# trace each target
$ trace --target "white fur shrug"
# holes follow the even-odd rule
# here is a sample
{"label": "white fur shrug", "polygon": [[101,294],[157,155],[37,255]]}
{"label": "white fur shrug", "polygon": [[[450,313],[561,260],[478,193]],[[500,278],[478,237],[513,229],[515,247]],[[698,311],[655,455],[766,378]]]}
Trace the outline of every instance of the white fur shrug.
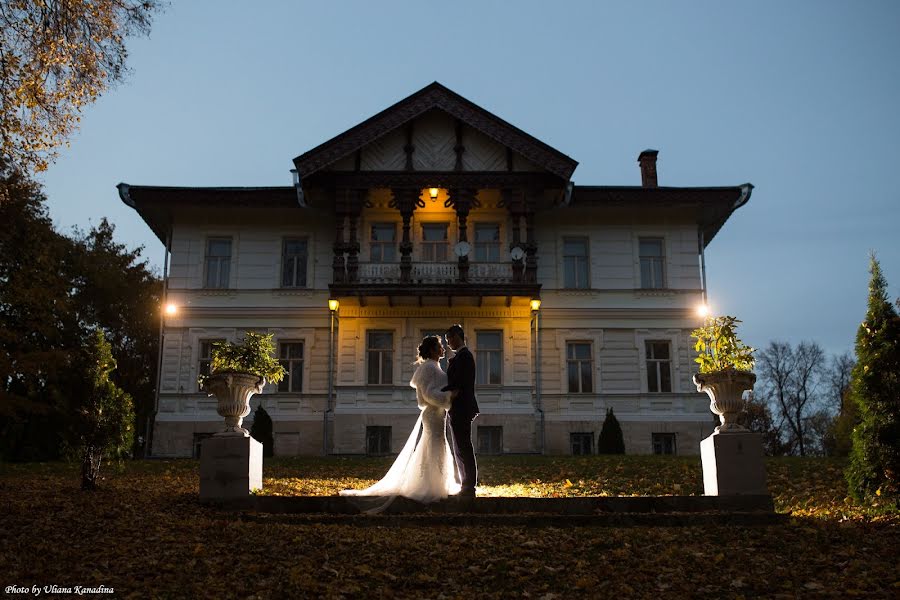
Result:
{"label": "white fur shrug", "polygon": [[428,359],[418,365],[410,382],[410,386],[416,389],[418,407],[423,410],[429,406],[435,407],[446,410],[452,406],[451,391],[441,391],[447,384],[447,375],[441,368],[437,361]]}

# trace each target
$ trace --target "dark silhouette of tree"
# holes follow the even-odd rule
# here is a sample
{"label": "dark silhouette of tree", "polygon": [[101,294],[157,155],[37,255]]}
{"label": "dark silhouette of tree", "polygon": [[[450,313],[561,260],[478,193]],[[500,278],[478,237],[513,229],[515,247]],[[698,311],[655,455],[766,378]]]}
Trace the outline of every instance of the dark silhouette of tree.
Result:
{"label": "dark silhouette of tree", "polygon": [[625,454],[625,449],[623,435],[621,427],[611,407],[607,409],[606,415],[598,440],[598,454]]}
{"label": "dark silhouette of tree", "polygon": [[857,332],[856,348],[857,363],[852,372],[851,395],[857,406],[860,421],[853,431],[851,461],[847,471],[847,478],[851,495],[859,501],[873,502],[880,497],[882,503],[900,505],[900,317],[887,297],[887,284],[875,255],[870,258],[870,279],[867,313]]}
{"label": "dark silhouette of tree", "polygon": [[810,419],[816,411],[820,383],[825,370],[825,353],[816,342],[801,342],[795,349],[790,343],[774,341],[758,355],[757,366],[761,381],[761,389],[765,398],[774,405],[779,419],[779,429],[784,431],[791,448],[802,456],[807,455],[807,447],[815,444]]}
{"label": "dark silhouette of tree", "polygon": [[254,413],[254,419],[250,431],[251,436],[263,445],[263,456],[270,457],[274,455],[273,421],[267,411],[263,407],[261,403]]}
{"label": "dark silhouette of tree", "polygon": [[86,234],[77,231],[70,238],[54,230],[39,185],[0,161],[0,209],[0,288],[0,457],[6,460],[52,460],[60,457],[61,432],[65,431],[71,418],[67,405],[70,367],[94,329],[103,329],[119,368],[110,377],[134,398],[141,431],[153,412],[156,375],[161,282],[140,259],[141,249],[129,250],[113,241],[114,227],[105,220]]}

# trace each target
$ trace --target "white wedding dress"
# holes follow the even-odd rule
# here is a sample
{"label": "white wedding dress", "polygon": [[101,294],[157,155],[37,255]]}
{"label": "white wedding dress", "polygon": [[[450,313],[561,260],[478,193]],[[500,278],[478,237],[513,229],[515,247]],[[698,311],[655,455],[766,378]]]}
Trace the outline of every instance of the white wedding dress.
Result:
{"label": "white wedding dress", "polygon": [[[365,512],[379,512],[387,507],[398,495],[424,503],[436,502],[460,491],[460,486],[456,479],[455,464],[446,435],[445,423],[446,413],[451,405],[450,391],[444,392],[440,389],[447,385],[447,377],[437,361],[428,359],[418,365],[410,383],[411,387],[415,388],[420,415],[405,445],[384,477],[372,486],[359,490],[344,490],[339,493],[343,496],[390,496],[388,501]],[[420,426],[422,431],[419,439]]]}

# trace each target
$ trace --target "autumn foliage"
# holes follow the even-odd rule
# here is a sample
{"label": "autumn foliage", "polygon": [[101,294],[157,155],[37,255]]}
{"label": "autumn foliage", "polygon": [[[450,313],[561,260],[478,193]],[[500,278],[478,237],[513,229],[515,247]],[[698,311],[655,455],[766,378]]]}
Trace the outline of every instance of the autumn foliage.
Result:
{"label": "autumn foliage", "polygon": [[[668,527],[547,527],[536,514],[529,526],[509,526],[490,520],[475,526],[420,525],[374,516],[328,522],[221,511],[198,504],[198,461],[188,460],[133,461],[94,495],[79,492],[77,473],[62,463],[0,465],[0,477],[5,507],[0,513],[0,552],[4,557],[4,581],[11,585],[104,585],[115,589],[115,597],[368,598],[473,598],[496,597],[547,598],[720,598],[895,597],[897,589],[896,548],[900,547],[900,521],[846,499],[841,460],[817,458],[775,458],[767,461],[768,481],[778,511],[791,516],[782,523],[765,526],[691,525]],[[546,457],[484,457],[479,463],[485,494],[523,495],[650,494],[700,494],[701,484],[699,457],[612,456]],[[267,460],[264,484],[269,492],[331,494],[342,487],[363,485],[382,475],[390,459],[295,458]]]}

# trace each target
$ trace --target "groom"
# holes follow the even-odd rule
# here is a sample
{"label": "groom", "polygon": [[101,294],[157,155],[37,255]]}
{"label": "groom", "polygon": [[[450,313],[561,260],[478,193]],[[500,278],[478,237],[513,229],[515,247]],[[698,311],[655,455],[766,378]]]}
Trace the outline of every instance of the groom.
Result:
{"label": "groom", "polygon": [[460,324],[454,324],[446,332],[447,343],[455,353],[454,357],[449,359],[447,372],[448,384],[442,391],[457,390],[448,414],[451,433],[450,438],[461,486],[460,497],[474,497],[477,478],[477,469],[474,451],[471,439],[471,425],[479,410],[474,391],[476,378],[476,367],[474,357],[465,345],[465,334]]}

